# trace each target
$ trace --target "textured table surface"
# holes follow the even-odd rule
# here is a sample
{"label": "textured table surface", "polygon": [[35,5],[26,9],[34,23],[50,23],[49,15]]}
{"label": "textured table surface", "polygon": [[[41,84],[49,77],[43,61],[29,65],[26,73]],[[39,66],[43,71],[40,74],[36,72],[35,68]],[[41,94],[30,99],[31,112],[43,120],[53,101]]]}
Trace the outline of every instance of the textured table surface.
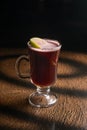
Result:
{"label": "textured table surface", "polygon": [[[31,106],[28,102],[28,98],[31,93],[35,91],[36,88],[30,83],[28,79],[21,79],[16,75],[15,68],[15,62],[18,56],[22,55],[23,54],[27,54],[27,49],[13,49],[9,48],[11,49],[0,49],[0,130],[87,130],[87,54],[85,53],[75,52],[71,52],[61,51],[60,56],[58,68],[58,77],[56,83],[52,87],[52,91],[55,92],[58,97],[58,101],[57,102],[54,106],[47,108],[36,108]],[[23,70],[25,67],[27,72],[27,63],[24,62],[22,65]]]}

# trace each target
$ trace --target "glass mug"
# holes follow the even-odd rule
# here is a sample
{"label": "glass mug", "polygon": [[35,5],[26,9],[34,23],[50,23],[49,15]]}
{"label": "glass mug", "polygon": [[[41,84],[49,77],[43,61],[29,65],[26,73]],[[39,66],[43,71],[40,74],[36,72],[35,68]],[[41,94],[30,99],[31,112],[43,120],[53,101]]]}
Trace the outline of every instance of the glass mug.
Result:
{"label": "glass mug", "polygon": [[[44,50],[31,47],[28,41],[28,44],[27,42],[28,50],[28,57],[27,55],[23,55],[19,57],[18,58],[16,61],[15,68],[17,73],[19,77],[24,78],[28,78],[26,77],[30,78],[31,82],[37,87],[36,91],[29,96],[29,102],[32,106],[39,107],[48,107],[56,103],[57,99],[57,96],[53,93],[50,91],[50,87],[56,82],[57,76],[57,67],[58,63],[59,55],[61,49],[61,45],[58,41],[54,40],[46,39],[50,46],[50,43],[57,45],[55,47],[51,49],[47,49],[45,48]],[[20,69],[20,65],[21,63],[20,61],[24,59],[27,60],[29,62],[30,68],[30,73],[28,75],[24,74],[23,75]]]}

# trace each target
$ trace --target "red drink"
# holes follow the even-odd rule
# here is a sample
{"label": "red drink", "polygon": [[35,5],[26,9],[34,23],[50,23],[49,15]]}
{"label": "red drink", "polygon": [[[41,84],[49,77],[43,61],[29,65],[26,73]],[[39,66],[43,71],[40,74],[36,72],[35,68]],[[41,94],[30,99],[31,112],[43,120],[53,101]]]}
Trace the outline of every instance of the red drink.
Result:
{"label": "red drink", "polygon": [[[56,103],[57,99],[57,97],[54,93],[50,92],[50,89],[51,85],[55,83],[57,76],[57,65],[59,56],[60,48],[61,50],[61,45],[58,41],[46,39],[39,38],[37,37],[32,37],[28,43],[29,57],[28,57],[25,55],[20,56],[17,60],[16,63],[16,70],[19,77],[25,78],[31,78],[31,80],[33,83],[33,84],[37,86],[37,90],[29,96],[29,102],[32,106],[39,107],[48,107]],[[26,74],[21,73],[20,66],[21,62],[19,62],[23,59],[27,59],[25,60],[29,61],[30,67],[30,73],[28,75]]]}
{"label": "red drink", "polygon": [[[32,106],[39,107],[48,107],[56,103],[57,99],[57,97],[54,93],[50,92],[50,86],[55,83],[57,76],[57,66],[59,55],[59,51],[60,53],[61,46],[59,42],[54,40],[44,39],[36,37],[33,38],[32,37],[28,43],[29,57],[28,57],[25,55],[23,55],[18,58],[16,62],[16,70],[18,75],[23,78],[28,77],[32,79],[30,80],[34,83],[33,84],[37,86],[37,90],[29,96],[29,102]],[[20,68],[20,64],[22,59],[27,59],[25,60],[29,61],[30,67],[30,72],[27,76],[27,74],[21,74]]]}
{"label": "red drink", "polygon": [[59,41],[50,40],[46,40],[48,44],[45,45],[42,49],[38,49],[34,48],[29,45],[29,50],[30,62],[31,78],[32,82],[38,86],[41,87],[46,87],[51,85],[56,81],[57,75],[57,67],[58,57],[60,50],[61,47],[59,43],[57,42]]}

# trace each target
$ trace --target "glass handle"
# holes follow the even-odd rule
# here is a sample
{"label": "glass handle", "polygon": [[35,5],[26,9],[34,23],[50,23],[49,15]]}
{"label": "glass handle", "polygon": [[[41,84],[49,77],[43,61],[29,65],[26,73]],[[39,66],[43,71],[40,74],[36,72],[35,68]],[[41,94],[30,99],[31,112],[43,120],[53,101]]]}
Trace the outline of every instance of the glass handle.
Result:
{"label": "glass handle", "polygon": [[27,61],[28,63],[29,61],[29,56],[25,55],[21,55],[23,56],[18,57],[15,64],[15,68],[17,75],[21,78],[30,78],[30,74],[28,73],[26,74],[22,73],[21,68],[20,69],[21,62],[23,59]]}

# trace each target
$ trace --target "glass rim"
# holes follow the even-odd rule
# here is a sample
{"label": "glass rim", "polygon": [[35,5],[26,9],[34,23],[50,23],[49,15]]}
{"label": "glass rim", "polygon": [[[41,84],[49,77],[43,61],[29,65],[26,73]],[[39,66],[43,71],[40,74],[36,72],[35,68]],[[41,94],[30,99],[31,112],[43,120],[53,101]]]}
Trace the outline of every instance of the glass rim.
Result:
{"label": "glass rim", "polygon": [[27,43],[28,47],[32,50],[40,52],[50,52],[57,51],[61,49],[62,45],[58,40],[49,39],[45,38],[42,39],[45,39],[50,42],[51,41],[52,42],[56,42],[54,43],[58,45],[58,46],[51,50],[48,50],[36,48],[32,47],[29,43],[31,42],[29,40]]}

